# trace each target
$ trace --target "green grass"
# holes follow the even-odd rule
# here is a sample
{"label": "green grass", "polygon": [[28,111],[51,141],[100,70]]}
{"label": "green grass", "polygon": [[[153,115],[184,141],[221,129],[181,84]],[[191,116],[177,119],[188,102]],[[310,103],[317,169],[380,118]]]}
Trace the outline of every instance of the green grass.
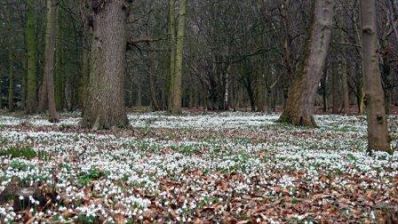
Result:
{"label": "green grass", "polygon": [[196,145],[182,145],[178,146],[171,146],[171,148],[175,151],[185,155],[192,155],[196,153],[200,152],[200,148]]}
{"label": "green grass", "polygon": [[51,159],[51,157],[47,152],[43,151],[36,151],[31,147],[27,146],[19,147],[14,146],[4,149],[0,149],[0,157],[9,157],[12,159],[16,158],[20,158],[30,160],[34,158],[37,158],[41,160],[47,161]]}
{"label": "green grass", "polygon": [[105,176],[105,172],[102,171],[96,168],[91,168],[88,172],[84,172],[80,173],[79,177],[78,178],[78,183],[81,185],[85,186],[89,184],[91,182],[95,180],[97,180],[104,176]]}
{"label": "green grass", "polygon": [[348,155],[347,153],[347,159],[352,162],[356,162],[357,160],[357,159],[353,154],[349,153]]}
{"label": "green grass", "polygon": [[16,147],[11,147],[4,150],[0,150],[0,156],[15,158],[33,159],[34,158],[38,156],[38,153],[35,151],[30,147],[20,147],[22,148]]}
{"label": "green grass", "polygon": [[26,171],[27,170],[31,167],[30,166],[22,161],[17,160],[13,160],[12,162],[11,160],[10,167],[16,170]]}
{"label": "green grass", "polygon": [[84,214],[80,214],[77,219],[77,223],[82,224],[91,224],[95,223],[96,219],[96,217],[92,216],[88,216]]}

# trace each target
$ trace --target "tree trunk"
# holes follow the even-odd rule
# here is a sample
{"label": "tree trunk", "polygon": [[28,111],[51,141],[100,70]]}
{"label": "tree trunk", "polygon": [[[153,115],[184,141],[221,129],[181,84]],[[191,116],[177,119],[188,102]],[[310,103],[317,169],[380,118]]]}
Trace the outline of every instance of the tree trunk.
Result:
{"label": "tree trunk", "polygon": [[254,112],[256,111],[256,102],[255,95],[252,85],[252,80],[248,78],[246,79],[248,79],[246,84],[246,88],[250,104],[251,111]]}
{"label": "tree trunk", "polygon": [[230,105],[229,99],[230,95],[229,97],[230,87],[230,67],[232,66],[228,65],[226,70],[225,77],[225,84],[224,101],[224,110],[227,110],[228,112]]}
{"label": "tree trunk", "polygon": [[142,106],[142,88],[141,83],[137,83],[137,96],[135,104],[135,106],[140,107]]}
{"label": "tree trunk", "polygon": [[389,53],[387,40],[383,39],[382,42],[380,51],[382,51],[381,63],[381,74],[382,80],[385,99],[385,111],[387,115],[390,114],[391,110],[392,96],[392,92],[394,88],[392,73],[393,73],[393,69],[390,66],[395,64],[392,61],[393,55],[390,55]]}
{"label": "tree trunk", "polygon": [[93,9],[93,38],[90,61],[91,65],[90,69],[88,95],[83,115],[82,126],[94,129],[109,129],[113,127],[124,127],[128,126],[128,122],[124,98],[124,83],[126,67],[126,45],[127,41],[126,34],[126,28],[128,5],[127,1],[111,0],[96,5]]}
{"label": "tree trunk", "polygon": [[332,86],[331,84],[332,90],[331,89],[332,94],[332,114],[338,114],[339,112],[340,106],[341,92],[339,87],[340,87],[339,79],[340,71],[341,68],[339,63],[337,66],[337,70],[335,66],[336,65],[332,65],[331,72],[330,70],[332,77]]}
{"label": "tree trunk", "polygon": [[289,91],[287,104],[285,109],[279,120],[285,122],[295,125],[301,125],[315,127],[316,125],[313,115],[314,100],[319,81],[322,77],[323,69],[325,65],[325,61],[328,51],[331,38],[334,4],[334,0],[316,0],[313,11],[313,19],[310,31],[310,36],[306,48],[304,63],[300,72],[296,76]]}
{"label": "tree trunk", "polygon": [[81,66],[80,71],[79,90],[79,105],[82,111],[84,111],[84,107],[87,100],[88,91],[87,90],[89,86],[90,63],[90,50],[88,49],[82,49],[81,57],[80,60]]}
{"label": "tree trunk", "polygon": [[175,4],[176,0],[168,0],[168,30],[169,52],[169,70],[167,80],[167,87],[168,93],[167,106],[170,113],[171,110],[172,100],[172,96],[174,88],[175,66],[176,42],[176,36],[175,15]]}
{"label": "tree trunk", "polygon": [[[365,101],[364,84],[363,72],[360,71],[364,69],[363,68],[362,65],[358,65],[357,70],[356,70],[359,81],[357,85],[357,90],[358,94],[357,95],[357,99],[358,113],[361,114],[361,115],[365,113]],[[362,57],[361,55],[361,60],[363,60],[363,55]],[[362,55],[362,53],[360,54]]]}
{"label": "tree trunk", "polygon": [[341,62],[342,64],[342,85],[343,104],[343,110],[345,114],[347,114],[349,113],[350,105],[350,99],[348,83],[348,75],[347,62],[345,58],[343,58]]}
{"label": "tree trunk", "polygon": [[133,90],[135,89],[136,84],[134,82],[133,78],[129,77],[131,78],[128,78],[127,85],[128,87],[126,88],[130,91],[128,91],[128,97],[127,102],[126,102],[128,107],[134,107],[136,105],[134,99],[135,99],[135,95],[134,95],[135,93],[138,98],[139,94],[139,90],[137,86],[137,92],[136,94]]}
{"label": "tree trunk", "polygon": [[41,113],[46,111],[46,110],[48,107],[48,102],[47,85],[47,78],[44,73],[43,75],[42,82],[40,87],[39,90],[39,101],[37,111]]}
{"label": "tree trunk", "polygon": [[365,100],[364,102],[365,96],[363,86],[363,84],[360,84],[360,88],[359,86],[358,91],[359,92],[357,98],[358,114],[363,115],[365,112]]}
{"label": "tree trunk", "polygon": [[185,33],[186,8],[187,0],[179,0],[179,14],[177,24],[177,30],[175,55],[174,59],[175,59],[174,73],[171,73],[171,89],[169,97],[172,98],[168,101],[172,104],[169,106],[169,111],[173,114],[180,114],[182,111],[181,105],[182,99],[182,89],[181,85],[182,81],[183,59],[184,41]]}
{"label": "tree trunk", "polygon": [[64,106],[64,88],[65,82],[64,84],[65,70],[65,60],[66,56],[64,48],[64,44],[65,40],[64,31],[65,28],[63,19],[64,19],[62,9],[58,9],[57,12],[57,26],[56,30],[57,34],[57,42],[55,69],[55,98],[56,106],[57,110],[62,110]]}
{"label": "tree trunk", "polygon": [[267,95],[269,87],[268,87],[265,79],[269,76],[266,76],[264,73],[269,71],[269,69],[264,66],[263,67],[263,72],[258,73],[257,72],[255,84],[256,82],[255,88],[256,96],[255,94],[256,102],[256,107],[258,112],[266,112],[268,103],[267,105],[268,99],[267,100],[268,93]]}
{"label": "tree trunk", "polygon": [[[14,111],[14,70],[14,57],[13,53],[9,48],[9,75],[8,80],[9,78],[8,95],[8,108],[10,112]],[[1,109],[1,104],[0,107]],[[1,95],[0,97],[1,99]]]}
{"label": "tree trunk", "polygon": [[323,78],[321,80],[322,93],[323,107],[323,112],[326,113],[327,113],[328,109],[327,90],[327,84],[328,72],[326,68],[326,66],[323,72]]}
{"label": "tree trunk", "polygon": [[88,18],[91,10],[88,0],[83,0],[79,2],[81,18],[83,22],[82,27],[82,33],[80,37],[83,45],[81,50],[80,59],[80,68],[79,91],[79,105],[83,112],[84,111],[84,107],[87,100],[88,91],[87,90],[89,86],[90,62],[90,54],[92,35],[92,31],[90,28],[90,22]]}
{"label": "tree trunk", "polygon": [[388,132],[387,119],[384,107],[384,98],[381,80],[381,75],[379,65],[378,53],[377,52],[378,48],[376,27],[376,4],[375,0],[362,0],[360,3],[361,18],[362,34],[362,48],[365,91],[365,98],[367,114],[368,128],[368,151],[379,150],[388,152],[392,154],[393,152],[390,146],[390,140]]}
{"label": "tree trunk", "polygon": [[[1,112],[3,101],[2,99],[3,95],[2,97],[2,93],[0,90],[0,110]],[[4,73],[0,72],[0,80],[4,79],[3,78],[3,74]],[[0,86],[1,89],[1,85]],[[0,83],[1,84],[1,81]]]}
{"label": "tree trunk", "polygon": [[153,50],[150,50],[149,55],[148,69],[149,71],[149,79],[150,93],[152,109],[155,111],[161,110],[157,99],[156,90],[157,89],[156,84],[156,77],[155,70],[156,72],[155,65],[155,56]]}
{"label": "tree trunk", "polygon": [[26,22],[25,39],[26,43],[27,59],[27,63],[26,68],[27,66],[26,83],[26,90],[25,92],[26,96],[25,111],[27,114],[31,114],[35,112],[37,108],[36,109],[37,101],[37,59],[36,61],[37,55],[37,49],[36,28],[36,24],[37,20],[34,5],[37,2],[34,0],[27,0]]}
{"label": "tree trunk", "polygon": [[56,31],[57,12],[56,14],[57,8],[57,4],[56,0],[47,0],[47,22],[46,33],[45,56],[45,62],[44,75],[46,78],[46,83],[48,102],[49,122],[58,122],[59,118],[56,109],[55,97],[54,88],[54,77],[55,59],[56,37]]}

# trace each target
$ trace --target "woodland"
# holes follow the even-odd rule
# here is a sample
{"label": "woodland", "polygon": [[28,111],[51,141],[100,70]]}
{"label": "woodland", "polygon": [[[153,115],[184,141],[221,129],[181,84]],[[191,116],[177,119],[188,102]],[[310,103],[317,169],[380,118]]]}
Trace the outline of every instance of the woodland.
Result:
{"label": "woodland", "polygon": [[398,223],[398,0],[0,0],[0,223],[245,223]]}

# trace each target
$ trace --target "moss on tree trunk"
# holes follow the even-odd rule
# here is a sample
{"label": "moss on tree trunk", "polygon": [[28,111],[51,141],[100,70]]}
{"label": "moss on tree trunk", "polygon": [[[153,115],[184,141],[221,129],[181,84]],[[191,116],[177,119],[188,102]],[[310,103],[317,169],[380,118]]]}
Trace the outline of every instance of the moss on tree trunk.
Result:
{"label": "moss on tree trunk", "polygon": [[[185,31],[186,9],[187,0],[179,0],[179,12],[178,17],[177,24],[175,24],[174,18],[174,4],[170,2],[169,7],[171,7],[169,14],[170,24],[169,23],[170,43],[171,52],[170,73],[170,80],[169,103],[169,112],[173,114],[178,114],[182,112],[181,104],[182,100],[182,85],[181,87],[182,80],[183,58]],[[175,30],[175,25],[178,25],[176,30]],[[175,31],[176,31],[176,37],[174,38]]]}

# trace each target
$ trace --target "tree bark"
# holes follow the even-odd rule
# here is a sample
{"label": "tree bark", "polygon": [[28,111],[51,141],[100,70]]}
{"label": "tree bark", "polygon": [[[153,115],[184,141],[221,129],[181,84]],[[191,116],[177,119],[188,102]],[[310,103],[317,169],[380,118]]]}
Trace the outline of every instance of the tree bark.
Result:
{"label": "tree bark", "polygon": [[185,30],[186,10],[187,0],[179,0],[179,14],[177,22],[177,33],[175,47],[176,45],[175,52],[175,58],[174,56],[175,63],[174,68],[174,72],[171,77],[171,89],[169,97],[172,97],[169,101],[172,105],[169,105],[169,112],[173,114],[180,114],[182,111],[182,89],[181,85],[182,81],[183,59],[184,41],[185,35]]}
{"label": "tree bark", "polygon": [[58,9],[57,12],[57,26],[56,30],[57,34],[56,53],[55,70],[54,75],[55,73],[55,98],[56,106],[57,110],[62,110],[64,107],[64,100],[65,98],[64,89],[65,82],[64,84],[65,70],[65,60],[66,56],[64,48],[64,43],[65,39],[64,32],[65,27],[63,19],[66,18],[62,15],[64,14],[62,9]]}
{"label": "tree bark", "polygon": [[135,103],[135,106],[140,107],[142,107],[142,88],[141,83],[137,83],[137,95]]}
{"label": "tree bark", "polygon": [[[14,57],[13,53],[9,48],[9,75],[8,80],[9,78],[8,95],[8,108],[10,112],[14,111],[14,85],[15,87],[14,80]],[[1,109],[1,105],[0,103],[0,107]]]}
{"label": "tree bark", "polygon": [[174,88],[175,68],[176,36],[175,14],[175,4],[176,0],[168,0],[168,30],[169,52],[169,70],[167,80],[167,86],[168,94],[167,105],[169,112],[171,112],[171,108],[172,102],[173,97],[172,96]]}
{"label": "tree bark", "polygon": [[[2,97],[3,97],[1,91],[0,92],[0,109],[1,111],[3,102]],[[4,79],[3,78],[3,75],[0,71],[0,80]]]}
{"label": "tree bark", "polygon": [[381,82],[381,75],[379,65],[378,52],[377,54],[378,47],[378,43],[376,27],[376,4],[375,0],[362,0],[360,2],[362,37],[362,53],[363,59],[362,59],[364,75],[365,95],[366,108],[368,125],[368,151],[371,152],[374,150],[386,151],[392,154],[393,152],[390,146],[390,140],[388,132],[387,117],[385,113],[383,89]]}
{"label": "tree bark", "polygon": [[36,61],[37,55],[37,49],[36,28],[36,24],[37,20],[34,5],[37,2],[34,0],[27,0],[26,23],[25,37],[26,45],[27,57],[26,89],[25,93],[26,95],[25,111],[27,114],[31,114],[35,112],[37,108],[36,109],[37,103],[37,59]]}
{"label": "tree bark", "polygon": [[156,90],[157,89],[156,84],[156,77],[155,70],[156,72],[155,65],[155,56],[153,50],[151,49],[149,53],[148,65],[149,77],[150,94],[151,100],[151,105],[153,110],[156,111],[160,110],[160,107],[157,99]]}
{"label": "tree bark", "polygon": [[342,64],[342,86],[343,104],[343,110],[345,114],[348,114],[350,109],[350,97],[348,83],[348,75],[347,62],[345,58],[343,58],[341,62]]}
{"label": "tree bark", "polygon": [[55,56],[56,40],[57,32],[56,28],[57,4],[56,0],[47,0],[47,20],[46,33],[45,56],[45,62],[44,75],[46,78],[46,86],[47,92],[48,102],[49,122],[59,122],[59,117],[57,113],[56,108],[54,88],[54,80]]}
{"label": "tree bark", "polygon": [[230,67],[232,66],[228,65],[226,70],[225,77],[225,84],[224,101],[224,110],[227,110],[228,112],[230,105],[229,97],[230,87]]}
{"label": "tree bark", "polygon": [[[365,99],[363,74],[364,73],[360,71],[363,70],[363,66],[361,65],[357,65],[359,66],[355,66],[356,71],[359,81],[356,88],[357,88],[357,99],[358,113],[362,115],[363,114],[365,113]],[[361,60],[364,60],[362,59],[363,57],[361,52],[361,54]]]}
{"label": "tree bark", "polygon": [[341,71],[341,66],[339,61],[337,65],[333,64],[330,73],[331,71],[332,86],[331,84],[332,90],[331,88],[332,96],[332,114],[338,114],[340,111],[340,105],[341,93],[339,80]]}
{"label": "tree bark", "polygon": [[328,109],[328,105],[327,88],[327,84],[328,72],[325,65],[325,68],[323,72],[323,78],[321,80],[322,94],[323,108],[323,112],[326,113],[327,113]]}
{"label": "tree bark", "polygon": [[380,48],[381,56],[380,64],[383,87],[385,99],[385,111],[387,115],[391,113],[392,95],[394,87],[394,86],[392,74],[394,70],[390,67],[394,66],[394,62],[392,62],[393,55],[390,55],[390,53],[387,40],[383,38],[381,44]]}
{"label": "tree bark", "polygon": [[280,121],[290,123],[294,125],[301,125],[305,126],[316,127],[316,124],[313,115],[314,100],[319,81],[322,77],[322,74],[331,39],[332,24],[334,11],[334,0],[316,0],[313,10],[313,19],[311,27],[309,39],[307,43],[305,56],[301,71],[296,76],[289,91],[286,108],[280,118]]}
{"label": "tree bark", "polygon": [[265,71],[266,72],[268,73],[270,69],[267,68],[269,67],[262,66],[263,72],[256,73],[255,90],[256,104],[256,108],[258,112],[265,112],[267,109],[267,105],[269,105],[265,102],[269,102],[267,100],[269,86],[268,88],[266,81],[266,76],[268,79],[268,75],[265,75]]}
{"label": "tree bark", "polygon": [[45,112],[48,107],[48,102],[47,85],[47,77],[43,74],[42,82],[39,89],[39,100],[38,104],[37,111],[38,112],[42,113]]}
{"label": "tree bark", "polygon": [[80,15],[82,22],[83,20],[82,27],[82,32],[80,37],[83,45],[81,50],[80,59],[80,68],[79,91],[79,103],[80,107],[84,112],[84,107],[87,100],[88,91],[87,90],[89,86],[90,62],[90,54],[92,35],[92,31],[90,28],[90,22],[88,18],[91,11],[89,0],[80,0],[79,3]]}
{"label": "tree bark", "polygon": [[90,69],[88,95],[84,109],[83,115],[82,126],[91,128],[96,130],[101,129],[109,129],[113,127],[128,127],[128,122],[124,97],[124,83],[126,67],[126,60],[125,56],[127,39],[126,34],[126,26],[128,10],[128,5],[127,1],[113,0],[108,1],[93,5],[93,37],[91,49]]}

